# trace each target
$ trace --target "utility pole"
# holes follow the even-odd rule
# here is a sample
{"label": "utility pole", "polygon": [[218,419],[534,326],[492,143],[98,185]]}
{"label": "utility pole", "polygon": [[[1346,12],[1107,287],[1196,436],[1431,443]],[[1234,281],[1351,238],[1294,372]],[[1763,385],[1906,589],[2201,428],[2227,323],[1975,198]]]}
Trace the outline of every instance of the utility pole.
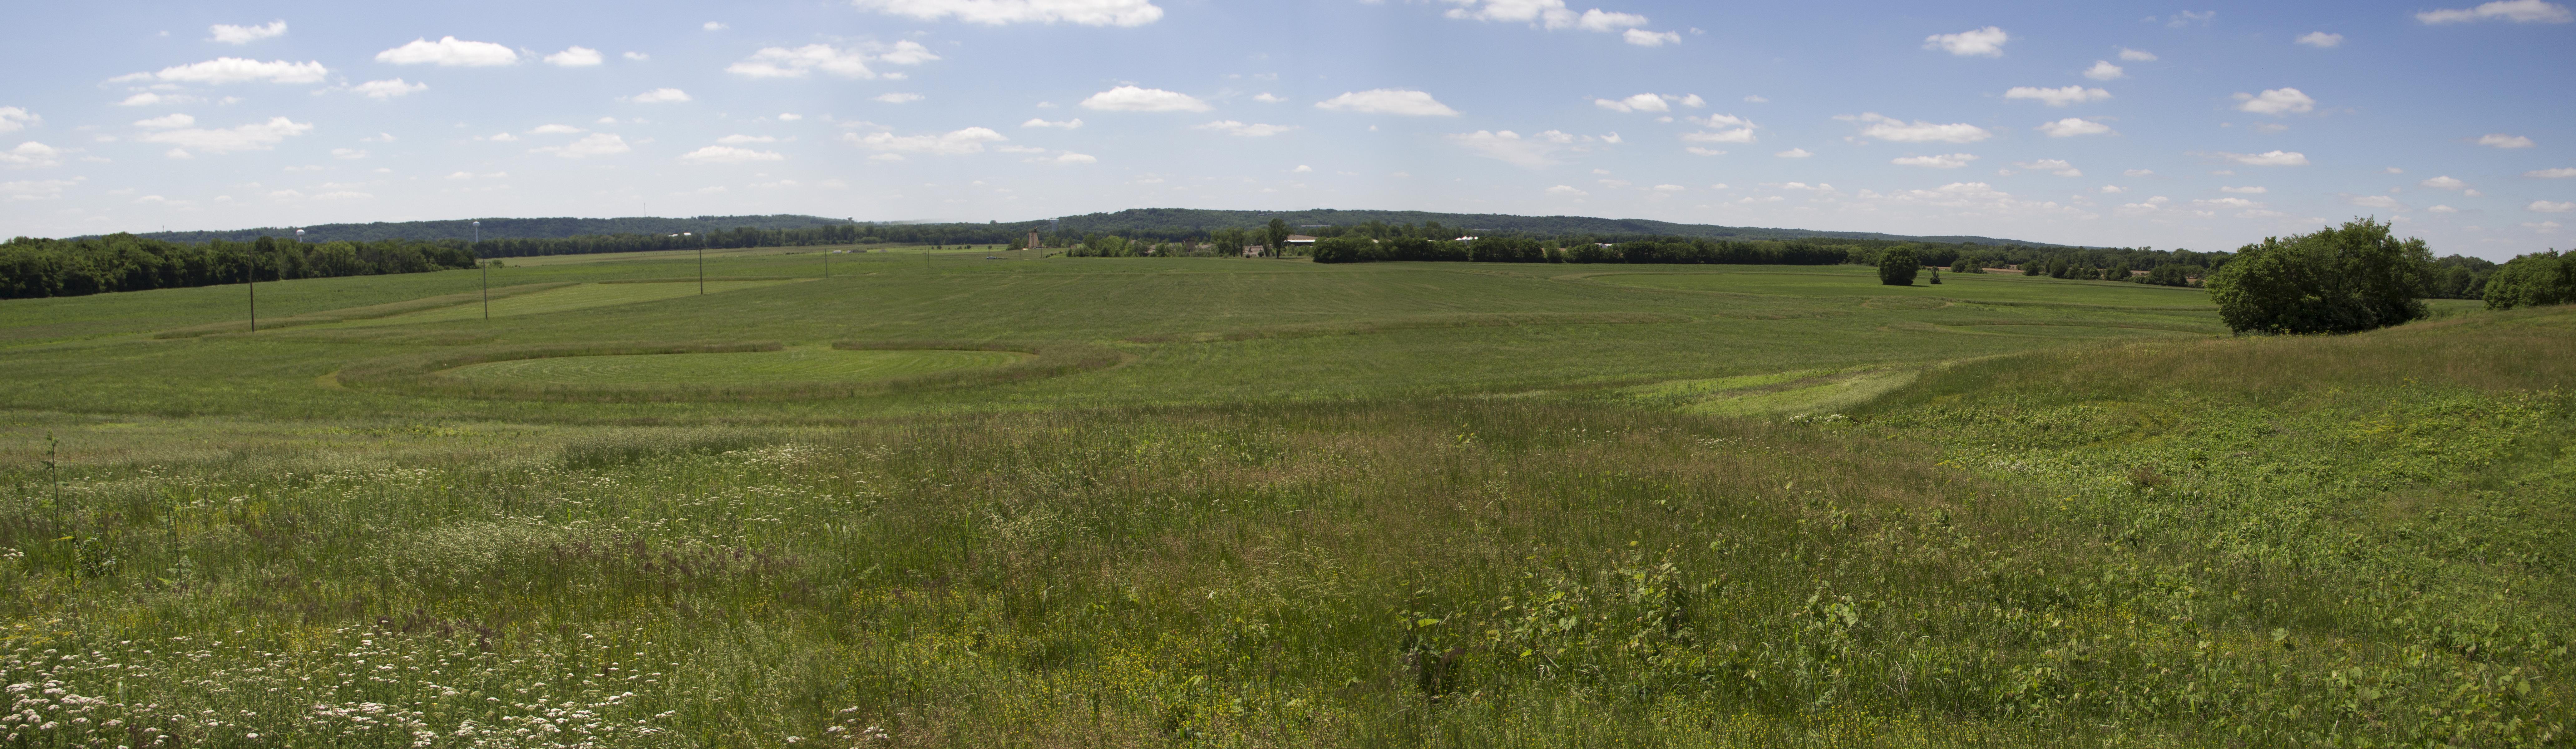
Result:
{"label": "utility pole", "polygon": [[248,281],[249,311],[250,332],[257,332],[256,309],[256,251],[254,247],[246,265],[246,277]]}
{"label": "utility pole", "polygon": [[[487,322],[490,318],[488,289],[489,261],[481,259],[478,253],[477,257],[481,275],[481,292],[484,317]],[[479,246],[479,232],[480,220],[472,222],[474,230],[474,244]]]}
{"label": "utility pole", "polygon": [[[701,241],[700,246],[696,248],[698,261],[699,279],[699,294],[704,296],[705,290],[705,280],[704,247]],[[685,232],[681,236],[686,237],[691,236],[691,233]]]}

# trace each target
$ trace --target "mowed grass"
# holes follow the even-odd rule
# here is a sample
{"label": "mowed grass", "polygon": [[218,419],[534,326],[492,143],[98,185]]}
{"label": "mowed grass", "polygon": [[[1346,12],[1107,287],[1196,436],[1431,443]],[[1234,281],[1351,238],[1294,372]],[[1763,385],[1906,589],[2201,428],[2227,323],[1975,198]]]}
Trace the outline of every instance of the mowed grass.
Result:
{"label": "mowed grass", "polygon": [[2077,281],[1999,273],[1966,274],[1944,273],[1942,285],[1928,284],[1928,273],[1918,277],[1914,285],[1901,287],[1876,284],[1875,270],[1840,266],[1803,270],[1761,270],[1750,272],[1632,273],[1610,272],[1586,276],[1599,282],[1681,290],[1812,297],[1857,296],[1969,302],[2074,304],[2159,309],[2216,310],[2204,290],[2106,281]]}
{"label": "mowed grass", "polygon": [[[587,308],[641,303],[696,295],[726,293],[773,286],[794,281],[772,280],[745,281],[712,280],[705,282],[591,283],[492,300],[487,313],[494,318],[527,315],[546,315]],[[479,301],[389,317],[338,323],[339,326],[380,326],[483,319],[487,311],[485,305]]]}
{"label": "mowed grass", "polygon": [[[97,337],[16,347],[0,358],[0,403],[0,683],[29,685],[0,734],[33,746],[1307,747],[2564,746],[2576,714],[2568,649],[2576,624],[2576,448],[2576,311],[2465,312],[2389,331],[2334,338],[2228,339],[2210,312],[2122,285],[2009,279],[2060,297],[1909,299],[1860,268],[1631,268],[1114,259],[984,261],[980,252],[836,257],[835,278],[539,311],[172,339]],[[537,389],[935,365],[1004,352],[919,351],[923,341],[1078,347],[1102,367],[830,398],[632,402],[456,397],[335,383],[329,375],[364,362],[526,351],[792,347],[782,351],[511,360],[465,368]],[[641,258],[507,270],[574,282],[693,274],[691,261]],[[783,276],[812,255],[727,257],[721,276]],[[451,278],[420,278],[417,298],[456,293]]]}
{"label": "mowed grass", "polygon": [[1028,357],[1010,352],[941,350],[873,350],[797,349],[767,352],[586,356],[557,357],[490,362],[444,370],[440,375],[468,380],[547,385],[643,385],[661,383],[716,385],[877,380],[976,367],[998,366]]}

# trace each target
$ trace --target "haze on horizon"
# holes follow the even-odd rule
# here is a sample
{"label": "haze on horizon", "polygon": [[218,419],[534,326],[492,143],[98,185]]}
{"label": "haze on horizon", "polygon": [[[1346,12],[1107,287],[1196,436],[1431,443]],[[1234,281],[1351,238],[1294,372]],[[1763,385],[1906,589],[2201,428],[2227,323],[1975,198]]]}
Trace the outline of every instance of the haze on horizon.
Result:
{"label": "haze on horizon", "polygon": [[1010,220],[1145,207],[1382,209],[1589,216],[1918,235],[1974,234],[2073,244],[2220,249],[2366,214],[2450,252],[2497,259],[2564,245],[2576,213],[2576,103],[2565,80],[2576,62],[2576,14],[2556,1],[2315,3],[2221,9],[2133,3],[1925,7],[1884,2],[1820,13],[1811,6],[1731,7],[1644,0],[1430,0],[1421,2],[1219,3],[1202,0],[848,0],[731,6],[459,3],[381,7],[295,2],[61,4],[23,9],[0,99],[0,234],[33,236],[491,216],[590,216],[802,213],[867,219]]}

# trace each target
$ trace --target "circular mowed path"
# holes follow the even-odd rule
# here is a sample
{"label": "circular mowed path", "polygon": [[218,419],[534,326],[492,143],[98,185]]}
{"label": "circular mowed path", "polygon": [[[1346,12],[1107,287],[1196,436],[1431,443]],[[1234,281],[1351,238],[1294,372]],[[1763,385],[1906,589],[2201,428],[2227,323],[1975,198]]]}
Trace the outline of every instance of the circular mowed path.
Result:
{"label": "circular mowed path", "polygon": [[536,358],[481,363],[445,370],[441,374],[466,380],[546,385],[726,385],[801,382],[858,382],[1012,363],[1029,355],[1011,352],[950,350],[869,350],[795,349],[763,352],[615,355]]}

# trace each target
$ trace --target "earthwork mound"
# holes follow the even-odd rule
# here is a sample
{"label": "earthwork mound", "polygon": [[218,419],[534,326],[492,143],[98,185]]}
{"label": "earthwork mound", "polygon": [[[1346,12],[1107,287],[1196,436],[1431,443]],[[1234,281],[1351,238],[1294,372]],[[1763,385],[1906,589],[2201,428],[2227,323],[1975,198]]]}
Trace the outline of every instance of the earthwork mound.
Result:
{"label": "earthwork mound", "polygon": [[1114,351],[1079,345],[1023,345],[974,342],[907,341],[899,342],[841,342],[828,347],[789,347],[773,342],[700,342],[486,347],[373,360],[350,366],[337,375],[342,386],[460,397],[584,401],[765,400],[835,398],[917,389],[1002,382],[1071,373],[1116,364],[1121,359]]}

